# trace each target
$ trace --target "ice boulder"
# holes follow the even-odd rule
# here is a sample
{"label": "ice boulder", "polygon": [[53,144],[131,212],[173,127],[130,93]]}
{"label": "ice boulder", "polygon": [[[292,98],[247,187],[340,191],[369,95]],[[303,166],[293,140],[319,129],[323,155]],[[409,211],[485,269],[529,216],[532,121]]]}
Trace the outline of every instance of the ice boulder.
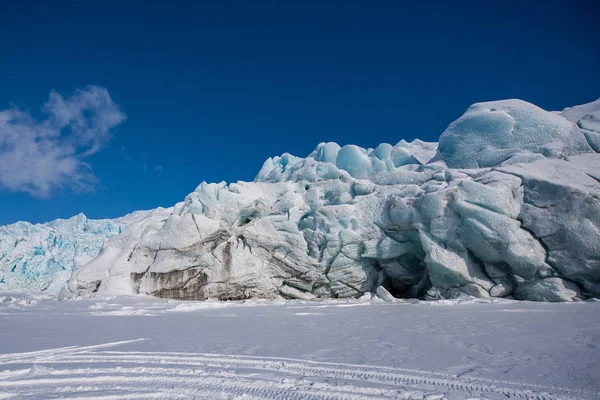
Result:
{"label": "ice boulder", "polygon": [[288,153],[285,153],[281,156],[277,156],[267,159],[264,163],[261,169],[257,175],[256,180],[265,180],[270,178],[268,177],[273,177],[270,179],[276,179],[276,177],[281,176],[291,167],[301,160],[301,159],[292,155]]}
{"label": "ice boulder", "polygon": [[406,180],[413,178],[415,169],[426,164],[436,155],[437,143],[424,142],[417,139],[411,142],[401,141],[394,146],[383,142],[373,149],[365,149],[355,145],[347,145],[340,147],[336,142],[320,143],[314,151],[305,158],[296,157],[286,153],[279,157],[268,158],[254,180],[256,182],[310,181],[311,182],[326,180],[339,179],[345,175],[353,178],[374,181],[389,179],[390,174],[401,176]]}
{"label": "ice boulder", "polygon": [[596,152],[600,152],[600,99],[593,102],[565,109],[560,115],[572,122],[576,123],[588,141],[590,145]]}
{"label": "ice boulder", "polygon": [[441,136],[439,142],[439,153],[450,168],[480,168],[497,166],[515,156],[525,152],[541,155],[548,158],[563,158],[570,155],[593,151],[584,135],[578,128],[576,124],[560,115],[546,111],[532,104],[519,100],[505,100],[473,104],[458,120],[451,123]]}
{"label": "ice boulder", "polygon": [[552,277],[521,285],[514,295],[518,299],[534,301],[544,301],[555,302],[581,300],[580,295],[581,297],[580,291],[576,284],[564,280],[559,278]]}
{"label": "ice boulder", "polygon": [[560,112],[560,115],[572,122],[576,123],[588,115],[590,115],[600,111],[600,98],[592,102],[567,108]]}

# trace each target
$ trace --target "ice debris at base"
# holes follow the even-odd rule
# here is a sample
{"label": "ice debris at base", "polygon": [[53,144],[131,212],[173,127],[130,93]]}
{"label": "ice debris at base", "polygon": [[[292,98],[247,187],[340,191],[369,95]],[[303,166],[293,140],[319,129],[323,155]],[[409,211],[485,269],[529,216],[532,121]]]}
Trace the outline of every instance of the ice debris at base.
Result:
{"label": "ice debris at base", "polygon": [[105,246],[99,255],[74,272],[62,295],[99,295],[142,294],[186,300],[268,298],[358,298],[372,292],[390,301],[396,298],[443,299],[497,297],[542,301],[570,301],[600,296],[600,168],[598,116],[600,101],[554,113],[517,99],[474,104],[441,135],[439,144],[419,141],[382,144],[373,149],[323,142],[305,159],[286,154],[266,160],[254,182],[202,184],[165,215],[151,214],[131,224]]}
{"label": "ice debris at base", "polygon": [[0,227],[0,292],[6,292],[14,290],[45,291],[49,293],[57,293],[71,276],[74,267],[81,266],[98,255],[106,242],[121,233],[126,226],[158,211],[138,211],[117,219],[91,220],[82,214],[66,219],[60,219],[44,224],[31,224],[26,221]]}

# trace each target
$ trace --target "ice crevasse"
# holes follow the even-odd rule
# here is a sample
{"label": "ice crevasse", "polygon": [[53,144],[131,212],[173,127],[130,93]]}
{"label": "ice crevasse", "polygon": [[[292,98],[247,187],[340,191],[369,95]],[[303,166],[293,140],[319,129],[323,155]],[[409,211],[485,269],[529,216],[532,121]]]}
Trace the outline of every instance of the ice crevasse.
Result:
{"label": "ice crevasse", "polygon": [[383,287],[394,296],[428,299],[456,298],[462,296],[511,298],[539,301],[568,301],[600,296],[600,114],[600,100],[553,113],[518,99],[475,104],[447,127],[437,143],[399,141],[396,145],[383,143],[372,149],[323,142],[305,159],[286,154],[268,159],[253,182],[201,184],[172,209],[151,212],[124,226],[120,235],[105,239],[98,255],[75,267],[62,295],[89,295],[142,294],[181,299],[235,299],[280,297],[302,299],[359,297]]}

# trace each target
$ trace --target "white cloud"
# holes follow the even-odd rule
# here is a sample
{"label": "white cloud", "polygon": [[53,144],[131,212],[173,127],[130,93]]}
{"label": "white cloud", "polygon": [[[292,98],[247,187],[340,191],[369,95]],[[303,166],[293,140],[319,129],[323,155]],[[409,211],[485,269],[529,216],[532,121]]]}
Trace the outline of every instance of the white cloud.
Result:
{"label": "white cloud", "polygon": [[54,91],[50,93],[49,99],[42,107],[43,113],[47,115],[46,119],[39,121],[19,109],[14,108],[0,111],[0,187],[13,191],[26,192],[39,197],[48,196],[54,189],[67,187],[76,190],[88,190],[93,189],[96,179],[89,164],[84,161],[85,157],[100,151],[111,140],[111,131],[126,119],[125,115],[113,101],[105,87],[89,86],[84,89],[78,90],[71,96],[66,98]]}

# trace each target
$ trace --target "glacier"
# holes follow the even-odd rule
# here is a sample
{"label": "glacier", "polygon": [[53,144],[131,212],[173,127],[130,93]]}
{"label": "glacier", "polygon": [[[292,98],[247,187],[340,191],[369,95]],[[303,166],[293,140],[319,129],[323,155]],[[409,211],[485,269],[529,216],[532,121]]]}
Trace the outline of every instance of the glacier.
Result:
{"label": "glacier", "polygon": [[[504,100],[474,104],[442,133],[438,143],[400,141],[395,145],[384,143],[372,149],[323,142],[304,159],[287,153],[266,160],[253,182],[203,183],[173,208],[149,212],[123,225],[119,234],[100,233],[88,259],[70,263],[71,276],[56,274],[55,288],[65,283],[60,296],[141,294],[185,300],[275,298],[310,300],[320,298],[357,298],[378,293],[385,298],[450,299],[464,297],[502,297],[536,301],[575,301],[600,296],[600,100],[553,113],[521,100]],[[4,227],[0,234],[4,248],[15,244]],[[10,264],[1,261],[5,278]],[[30,276],[38,272],[28,264]]]}
{"label": "glacier", "polygon": [[119,235],[126,226],[163,210],[157,209],[149,211],[137,211],[120,218],[96,220],[88,219],[83,213],[68,219],[60,219],[44,224],[33,224],[26,222],[20,222],[0,227],[0,291],[5,292],[26,290],[53,293],[58,293],[75,270],[98,255],[106,242]]}

